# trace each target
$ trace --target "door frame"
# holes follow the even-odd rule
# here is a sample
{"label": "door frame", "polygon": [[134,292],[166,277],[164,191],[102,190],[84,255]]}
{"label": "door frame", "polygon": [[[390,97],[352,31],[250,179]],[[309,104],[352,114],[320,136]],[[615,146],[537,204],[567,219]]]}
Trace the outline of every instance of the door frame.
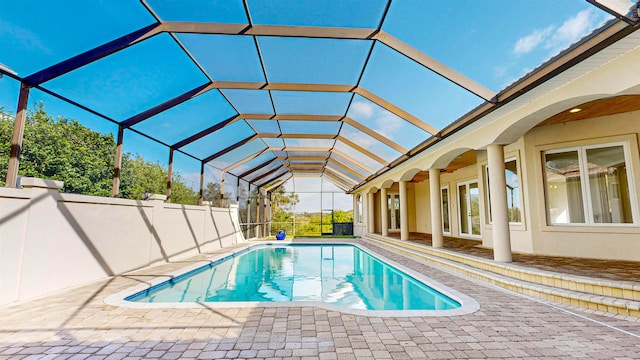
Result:
{"label": "door frame", "polygon": [[[458,236],[476,239],[482,239],[482,221],[480,220],[480,234],[473,234],[472,232],[473,224],[471,212],[471,202],[470,197],[467,196],[466,203],[466,205],[469,210],[468,214],[466,215],[469,227],[468,229],[471,233],[462,233],[462,216],[461,195],[459,190],[461,186],[465,186],[467,191],[467,195],[469,194],[469,185],[474,183],[477,185],[478,197],[478,201],[480,206],[480,184],[477,178],[469,180],[456,183],[456,194],[458,209],[457,213],[458,221]],[[481,218],[481,208],[479,205],[478,210],[478,217]]]}

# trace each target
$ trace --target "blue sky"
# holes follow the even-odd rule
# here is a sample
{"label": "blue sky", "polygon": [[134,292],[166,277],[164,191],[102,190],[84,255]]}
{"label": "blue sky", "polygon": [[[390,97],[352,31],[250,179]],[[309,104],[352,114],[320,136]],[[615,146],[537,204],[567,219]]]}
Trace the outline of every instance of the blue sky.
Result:
{"label": "blue sky", "polygon": [[[506,1],[502,0],[458,1],[394,0],[381,29],[494,91],[499,91],[609,19],[609,15],[582,0]],[[0,14],[0,62],[24,77],[77,54],[153,23],[153,17],[137,1],[83,0],[49,1],[23,0],[4,0]],[[207,82],[207,78],[167,34],[162,34],[46,83],[44,87],[68,97],[117,121],[121,121]],[[134,127],[171,143],[223,120],[237,113],[274,113],[304,113],[346,115],[409,149],[426,138],[427,134],[360,96],[355,96],[349,109],[350,95],[337,93],[273,92],[273,104],[265,91],[223,90],[223,94],[234,103],[235,109],[227,103],[221,93],[214,90]],[[482,102],[480,98],[453,84],[380,43],[376,43],[360,85],[437,128],[442,128]],[[336,40],[258,37],[269,82],[282,82],[356,84],[372,44],[370,40]],[[253,22],[257,24],[327,26],[376,28],[386,1],[358,0],[348,1],[248,0]],[[178,38],[213,80],[265,81],[253,38],[216,35],[178,34]],[[163,20],[207,22],[248,23],[241,0],[189,1],[148,0],[150,5]],[[115,125],[34,89],[31,93],[31,105],[42,100],[50,113],[76,119],[101,132],[117,132]],[[167,164],[168,150],[127,132],[124,150],[141,153],[147,159]],[[188,146],[199,156],[214,152],[231,139],[246,137],[229,129],[223,139],[210,136]],[[391,160],[398,153],[350,127],[343,125],[341,135],[354,139]],[[15,112],[18,90],[18,83],[4,76],[0,81],[0,106]],[[199,168],[196,160],[176,159],[175,168],[189,179],[196,179]],[[234,126],[240,131],[252,131],[249,124]],[[372,167],[382,165],[366,160]],[[613,0],[627,5],[629,0]]]}

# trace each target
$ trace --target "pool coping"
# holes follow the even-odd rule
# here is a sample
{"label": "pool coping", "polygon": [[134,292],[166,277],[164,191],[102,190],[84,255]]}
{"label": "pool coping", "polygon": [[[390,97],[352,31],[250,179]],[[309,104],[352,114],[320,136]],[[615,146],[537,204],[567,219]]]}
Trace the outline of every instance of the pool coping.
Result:
{"label": "pool coping", "polygon": [[[295,242],[283,240],[285,241],[270,241],[248,242],[243,246],[235,248],[231,251],[225,251],[212,255],[209,259],[197,261],[192,264],[179,269],[168,272],[142,284],[135,285],[104,298],[104,303],[113,306],[140,309],[198,309],[272,307],[318,307],[347,314],[380,317],[404,317],[427,316],[433,317],[456,316],[470,314],[480,309],[480,304],[473,298],[386,257],[366,246],[355,242],[345,241],[327,243],[323,242]],[[253,247],[280,245],[301,245],[352,245],[376,257],[421,282],[427,285],[458,302],[461,306],[455,309],[441,310],[377,310],[355,309],[327,303],[320,301],[265,302],[191,302],[179,303],[175,302],[157,303],[141,303],[124,300],[125,298],[159,285],[166,281],[228,257],[240,252],[250,251]]]}

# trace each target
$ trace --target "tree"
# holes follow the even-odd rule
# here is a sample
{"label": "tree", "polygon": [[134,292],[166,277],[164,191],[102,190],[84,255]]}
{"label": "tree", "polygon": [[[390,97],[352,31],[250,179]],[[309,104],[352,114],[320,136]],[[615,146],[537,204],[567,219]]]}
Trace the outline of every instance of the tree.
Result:
{"label": "tree", "polygon": [[[110,196],[113,182],[113,165],[116,148],[115,140],[112,134],[102,134],[86,127],[77,121],[61,117],[55,118],[46,113],[44,105],[41,101],[35,109],[28,112],[25,125],[19,172],[21,176],[37,177],[64,181],[64,192],[103,196]],[[148,161],[137,154],[123,154],[120,189],[120,198],[141,199],[144,193],[166,193],[167,171],[162,165]],[[0,107],[0,184],[4,186],[11,145],[14,119],[12,115]],[[188,186],[179,173],[174,173],[172,184],[172,203],[196,204],[199,194]]]}
{"label": "tree", "polygon": [[[293,209],[293,207],[299,203],[299,196],[295,193],[286,193],[283,186],[280,186],[271,192],[271,202],[272,208],[282,208],[288,211]],[[265,186],[268,187],[269,185]]]}
{"label": "tree", "polygon": [[[93,131],[76,121],[60,117],[54,118],[46,113],[42,102],[33,110],[29,111],[25,125],[23,143],[20,159],[20,175],[58,180],[64,181],[65,191],[69,192],[103,196],[107,196],[111,194],[113,160],[115,153],[115,142],[112,134],[103,134]],[[0,177],[5,180],[13,130],[13,118],[2,117],[0,129],[2,153],[0,157]]]}

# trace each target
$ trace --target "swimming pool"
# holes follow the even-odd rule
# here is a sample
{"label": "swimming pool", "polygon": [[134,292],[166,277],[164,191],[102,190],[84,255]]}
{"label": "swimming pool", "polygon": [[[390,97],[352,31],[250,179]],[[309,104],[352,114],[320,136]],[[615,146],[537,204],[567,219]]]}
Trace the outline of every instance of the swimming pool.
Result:
{"label": "swimming pool", "polygon": [[351,244],[286,244],[275,243],[266,245],[255,245],[238,252],[214,260],[206,265],[184,271],[168,280],[158,281],[141,290],[125,292],[126,296],[119,295],[118,305],[134,307],[182,307],[186,304],[204,304],[214,306],[282,305],[318,305],[352,313],[365,312],[415,312],[468,313],[470,300],[466,297],[431,280],[400,266]]}

